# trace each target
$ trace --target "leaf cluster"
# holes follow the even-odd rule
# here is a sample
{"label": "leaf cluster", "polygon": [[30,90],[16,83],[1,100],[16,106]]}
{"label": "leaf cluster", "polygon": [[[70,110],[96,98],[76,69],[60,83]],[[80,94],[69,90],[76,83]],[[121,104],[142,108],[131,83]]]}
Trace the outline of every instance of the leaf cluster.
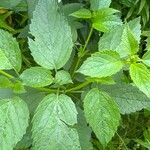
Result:
{"label": "leaf cluster", "polygon": [[[103,0],[79,1],[75,0],[71,2],[67,0],[62,1],[50,0],[16,0],[12,1],[2,0],[0,3],[0,150],[19,150],[23,149],[42,150],[95,150],[104,149],[108,150],[123,149],[150,149],[150,126],[148,119],[150,115],[150,33],[148,25],[149,20],[149,1],[145,0],[138,0],[134,3],[129,0],[122,0],[118,2],[114,0]],[[122,11],[127,8],[128,12]]]}

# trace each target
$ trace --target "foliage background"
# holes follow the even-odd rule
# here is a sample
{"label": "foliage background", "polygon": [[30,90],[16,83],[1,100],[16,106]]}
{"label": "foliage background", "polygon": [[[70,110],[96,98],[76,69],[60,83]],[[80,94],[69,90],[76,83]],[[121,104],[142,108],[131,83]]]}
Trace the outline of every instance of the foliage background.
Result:
{"label": "foliage background", "polygon": [[[32,57],[31,57],[27,42],[27,36],[31,36],[29,32],[29,28],[30,20],[32,17],[32,13],[36,4],[36,0],[11,0],[13,1],[0,0],[0,28],[8,31],[13,34],[13,36],[17,38],[22,52],[23,64],[21,72],[27,68],[35,66],[36,64]],[[122,115],[122,119],[121,124],[117,132],[111,141],[108,145],[106,149],[111,150],[121,149],[142,150],[150,149],[150,119],[149,121],[150,113],[150,109],[143,109],[140,111]],[[121,19],[124,21],[129,21],[137,17],[141,17],[142,30],[142,34],[140,47],[139,56],[142,57],[146,50],[150,50],[150,0],[112,0],[111,7],[121,11]],[[89,32],[89,23],[81,19],[82,20],[77,20],[76,24],[73,24],[72,27],[79,30],[74,30],[73,35],[77,47],[84,44],[87,36]],[[29,107],[31,118],[38,104],[43,98],[46,94],[33,89],[27,88],[27,93],[21,95],[22,99],[26,101]],[[20,143],[19,142],[15,148],[17,150],[22,149],[26,150],[31,148],[31,144],[32,142],[31,137],[30,126],[29,126],[26,134]],[[89,52],[84,59],[96,50],[98,49],[98,40],[101,35],[95,29],[90,41],[87,49],[91,51]],[[84,5],[86,8],[90,8],[90,2],[87,0],[63,0],[62,2],[64,5],[70,3],[78,3],[78,5],[73,6],[70,11],[68,8],[69,13],[71,13],[77,9],[74,7],[80,7],[80,5]],[[13,92],[4,85],[0,90],[0,98],[10,98]],[[104,148],[102,146],[96,137],[94,133],[92,133],[92,138],[91,140],[94,150],[100,150]],[[130,82],[130,78],[127,71],[122,72],[124,73],[115,76],[118,82],[120,81]],[[124,85],[120,84],[120,87],[117,87],[115,92],[121,95],[125,94],[125,98],[131,99],[130,98],[131,95],[128,95],[130,88],[126,93],[123,89]],[[73,100],[79,105],[81,105],[79,100],[81,95],[78,94],[70,94]],[[18,84],[13,90],[19,93],[23,93],[22,91],[24,90],[22,86]],[[77,53],[75,50],[70,61],[70,63],[73,59],[75,63],[77,60]],[[106,86],[101,87],[106,91],[110,91],[112,98],[114,93],[111,93],[111,89]],[[76,82],[83,80],[81,76],[76,75]],[[143,100],[145,97],[135,92],[134,95],[138,94],[137,97],[142,97]],[[66,71],[71,64],[68,63],[65,67]],[[8,73],[16,75],[13,71],[8,71]],[[92,146],[88,143],[84,144],[89,147]],[[91,131],[85,129],[84,129],[86,133]],[[71,17],[70,22],[71,20],[76,18]],[[84,90],[87,90],[91,87],[88,87]],[[1,86],[3,82],[0,80]],[[84,97],[85,93],[83,93],[82,97]]]}

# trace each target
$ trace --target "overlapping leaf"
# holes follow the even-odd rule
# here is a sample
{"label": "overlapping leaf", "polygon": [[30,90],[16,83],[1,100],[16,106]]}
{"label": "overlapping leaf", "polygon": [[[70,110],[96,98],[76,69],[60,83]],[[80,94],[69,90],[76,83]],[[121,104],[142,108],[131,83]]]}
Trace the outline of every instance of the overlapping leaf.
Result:
{"label": "overlapping leaf", "polygon": [[119,109],[115,102],[109,95],[104,92],[100,91],[96,88],[89,91],[84,100],[84,108],[85,116],[87,121],[90,125],[98,138],[104,147],[109,142],[115,133],[119,124],[120,116]]}
{"label": "overlapping leaf", "polygon": [[122,62],[121,62],[119,54],[113,51],[101,51],[103,52],[98,52],[94,54],[85,61],[84,61],[83,65],[79,68],[78,72],[79,72],[85,75],[92,77],[105,77],[110,76],[118,72],[123,66]]}
{"label": "overlapping leaf", "polygon": [[74,126],[77,122],[77,112],[74,104],[71,99],[68,96],[64,95],[59,95],[51,94],[47,96],[43,99],[43,100],[39,105],[35,113],[35,115],[33,119],[33,126],[32,130],[33,136],[33,150],[43,150],[55,149],[60,150],[58,149],[65,150],[70,150],[70,149],[74,150],[78,150],[82,149],[80,147],[78,134]]}
{"label": "overlapping leaf", "polygon": [[80,108],[76,109],[78,110],[78,120],[77,129],[79,136],[80,143],[81,147],[82,150],[93,150],[93,147],[91,141],[90,143],[91,138],[91,134],[92,130],[91,129],[87,124],[84,114],[84,113]]}
{"label": "overlapping leaf", "polygon": [[130,69],[130,74],[133,81],[138,88],[150,98],[150,71],[142,64],[131,64]]}
{"label": "overlapping leaf", "polygon": [[82,9],[78,9],[80,10],[74,12],[71,14],[70,15],[75,17],[78,18],[82,18],[86,19],[91,18],[92,15],[90,10],[83,8]]}
{"label": "overlapping leaf", "polygon": [[116,16],[115,13],[117,13],[120,11],[110,8],[104,8],[99,10],[98,10],[94,12],[93,11],[92,20],[92,27],[97,30],[99,31],[106,32],[107,32],[114,28],[114,27],[122,25],[122,22],[117,14]]}
{"label": "overlapping leaf", "polygon": [[147,51],[144,55],[142,59],[143,63],[147,65],[148,66],[150,66],[150,51]]}
{"label": "overlapping leaf", "polygon": [[138,46],[140,39],[141,32],[140,27],[141,29],[140,22],[140,18],[136,18],[128,23],[128,25],[123,25],[119,27],[117,27],[113,29],[109,32],[104,34],[102,38],[100,39],[99,44],[99,50],[106,50],[108,49],[116,51],[120,54],[121,57],[126,57],[127,55],[136,53],[138,50]]}
{"label": "overlapping leaf", "polygon": [[34,40],[30,39],[29,40],[29,46],[32,53],[32,55],[37,63],[42,66],[49,69],[58,69],[62,67],[63,67],[70,57],[70,56],[72,49],[73,44],[72,39],[71,30],[67,22],[62,13],[58,11],[57,1],[53,0],[48,0],[42,1],[44,0],[39,0],[39,2],[37,5],[33,14],[33,18],[31,21],[30,29],[31,33],[35,38]]}
{"label": "overlapping leaf", "polygon": [[72,83],[72,80],[70,75],[69,72],[63,71],[65,70],[61,70],[57,72],[55,78],[55,84],[62,85]]}
{"label": "overlapping leaf", "polygon": [[101,89],[105,91],[115,100],[119,107],[122,114],[128,114],[134,112],[139,111],[144,108],[150,108],[150,99],[137,88],[133,86],[127,84],[119,83],[114,85],[108,86],[100,86],[100,90]]}
{"label": "overlapping leaf", "polygon": [[12,0],[14,1],[8,0],[1,0],[0,3],[0,7],[2,7],[10,9],[18,5],[22,0]]}
{"label": "overlapping leaf", "polygon": [[24,101],[17,97],[13,97],[15,98],[8,99],[4,99],[0,100],[0,149],[3,150],[13,150],[13,149],[17,143],[17,142],[21,140],[26,131],[26,129],[28,125],[29,114],[27,106]]}
{"label": "overlapping leaf", "polygon": [[108,8],[110,5],[111,4],[111,0],[91,0],[91,9],[93,10],[97,10],[103,8]]}
{"label": "overlapping leaf", "polygon": [[0,30],[0,69],[4,69],[6,70],[13,69],[17,71],[20,71],[21,67],[22,60],[21,57],[21,53],[19,48],[19,44],[17,42],[15,38],[13,38],[13,36],[9,33],[8,32],[1,29]]}
{"label": "overlapping leaf", "polygon": [[51,73],[52,72],[47,69],[40,67],[34,67],[30,68],[24,71],[20,76],[21,79],[25,85],[33,87],[41,87],[49,85],[53,82],[53,78],[51,74]]}

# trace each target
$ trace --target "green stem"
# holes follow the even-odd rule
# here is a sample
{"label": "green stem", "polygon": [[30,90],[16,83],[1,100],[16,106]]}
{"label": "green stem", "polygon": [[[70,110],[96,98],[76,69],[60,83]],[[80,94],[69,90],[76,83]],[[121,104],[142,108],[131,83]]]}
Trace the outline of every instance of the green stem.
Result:
{"label": "green stem", "polygon": [[[54,89],[42,88],[43,87],[39,88],[34,88],[42,92],[51,93],[58,93],[58,91],[61,93],[66,93],[64,92],[68,93],[66,92],[73,93],[81,93],[84,91],[77,91],[91,83],[93,81],[88,81],[84,82],[77,86],[73,88],[71,88],[65,91],[63,90]],[[4,71],[0,70],[0,74],[1,74],[9,78],[10,79],[16,78],[15,77],[9,74]],[[16,80],[18,80],[17,78]]]}
{"label": "green stem", "polygon": [[85,91],[70,91],[70,93],[75,94],[80,94],[84,92]]}
{"label": "green stem", "polygon": [[[51,93],[57,93],[57,91],[58,93],[58,89],[52,89],[44,88],[40,87],[42,88],[34,88],[42,92]],[[59,91],[59,92],[63,92],[61,91]]]}
{"label": "green stem", "polygon": [[84,52],[88,44],[90,39],[93,32],[93,28],[91,28],[88,36],[84,46],[82,52]]}
{"label": "green stem", "polygon": [[120,135],[116,132],[117,135],[124,146],[125,149],[128,150],[128,149],[124,141]]}
{"label": "green stem", "polygon": [[[91,28],[88,36],[84,46],[82,50],[82,54],[84,54],[85,51],[90,40],[91,36],[93,32],[93,28]],[[73,71],[72,76],[73,77],[74,77],[75,73],[77,70],[80,64],[80,62],[81,60],[84,55],[80,55],[78,58],[77,62]]]}
{"label": "green stem", "polygon": [[66,93],[69,92],[75,91],[79,90],[84,87],[91,83],[91,81],[87,81],[85,82],[84,82],[77,86],[73,88],[69,89],[65,91]]}
{"label": "green stem", "polygon": [[0,74],[1,74],[11,79],[14,78],[15,78],[15,77],[9,74],[4,71],[0,70]]}

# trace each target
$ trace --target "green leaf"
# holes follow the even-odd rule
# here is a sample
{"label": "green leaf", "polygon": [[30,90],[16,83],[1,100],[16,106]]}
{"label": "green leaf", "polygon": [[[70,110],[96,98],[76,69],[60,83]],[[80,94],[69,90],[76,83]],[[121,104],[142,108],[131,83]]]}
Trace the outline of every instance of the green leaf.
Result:
{"label": "green leaf", "polygon": [[106,50],[108,49],[116,51],[120,54],[121,57],[125,57],[131,54],[131,53],[133,54],[137,52],[138,50],[138,45],[140,40],[141,30],[140,22],[140,18],[136,18],[128,23],[128,25],[123,25],[119,27],[117,27],[113,29],[109,32],[104,34],[100,40],[99,43],[99,50]]}
{"label": "green leaf", "polygon": [[8,98],[6,99],[12,98],[13,94],[12,90],[11,90],[7,88],[0,88],[0,100],[4,99]]}
{"label": "green leaf", "polygon": [[35,61],[40,65],[45,68],[52,69],[58,69],[64,66],[70,57],[72,50],[73,44],[72,40],[71,29],[63,15],[60,11],[58,13],[58,9],[57,2],[54,0],[45,0],[43,3],[43,0],[39,0],[39,2],[35,9],[34,13],[33,14],[33,18],[31,21],[30,29],[31,33],[35,38],[35,40],[29,39],[29,46]]}
{"label": "green leaf", "polygon": [[149,128],[144,131],[144,136],[145,140],[150,140],[150,127],[147,127]]}
{"label": "green leaf", "polygon": [[146,46],[146,50],[150,51],[150,37],[148,37],[146,41],[147,42]]}
{"label": "green leaf", "polygon": [[1,0],[0,5],[0,7],[9,8],[9,9],[14,7],[18,5],[22,0],[12,0],[14,1],[8,0]]}
{"label": "green leaf", "polygon": [[13,38],[13,36],[9,33],[8,32],[1,29],[0,30],[0,68],[1,70],[5,69],[6,70],[13,69],[17,71],[20,71],[21,67],[22,60],[21,58],[21,54],[18,43],[17,42],[15,38]]}
{"label": "green leaf", "polygon": [[69,14],[71,14],[81,9],[82,7],[83,9],[83,4],[81,3],[68,3],[64,5],[62,5],[62,10],[65,16],[66,17],[71,28],[73,42],[77,42],[76,41],[78,37],[77,29],[79,29],[83,27],[83,25],[79,22],[78,22],[77,18],[74,17]]}
{"label": "green leaf", "polygon": [[150,51],[147,51],[144,55],[142,59],[142,61],[145,65],[150,66]]}
{"label": "green leaf", "polygon": [[55,84],[62,85],[66,84],[73,83],[70,75],[69,72],[63,71],[65,70],[61,70],[57,72],[55,78],[54,82],[55,80]]}
{"label": "green leaf", "polygon": [[131,30],[134,36],[134,37],[138,42],[140,45],[141,33],[141,27],[140,20],[141,22],[141,17],[137,17],[139,18],[136,18],[128,22],[129,27]]}
{"label": "green leaf", "polygon": [[93,130],[96,135],[103,146],[106,146],[107,144],[111,139],[114,135],[117,130],[117,128],[119,124],[120,116],[119,109],[114,100],[106,93],[98,90],[99,89],[93,88],[95,89],[90,90],[86,96],[84,100],[84,110],[86,119],[88,123],[89,123]]}
{"label": "green leaf", "polygon": [[13,84],[8,78],[4,76],[0,76],[0,88],[10,88],[14,85]]}
{"label": "green leaf", "polygon": [[25,91],[24,87],[21,82],[18,81],[13,83],[14,82],[11,82],[8,78],[4,76],[0,76],[0,88],[7,88],[13,90],[14,93],[18,94],[25,93]]}
{"label": "green leaf", "polygon": [[98,10],[94,12],[93,11],[92,20],[92,27],[97,30],[104,32],[108,32],[111,29],[117,26],[122,24],[121,20],[120,19],[117,15],[115,15],[113,14],[118,12],[120,11],[110,8],[104,8],[99,10]]}
{"label": "green leaf", "polygon": [[92,17],[96,19],[96,18],[99,19],[102,17],[104,17],[112,15],[116,13],[119,13],[121,11],[111,8],[104,8],[94,11],[92,15],[94,15]]}
{"label": "green leaf", "polygon": [[150,149],[150,142],[149,141],[145,142],[141,140],[136,140],[137,143],[148,149]]}
{"label": "green leaf", "polygon": [[23,81],[24,85],[34,87],[42,87],[50,85],[53,81],[53,78],[51,74],[51,73],[52,72],[47,69],[40,67],[32,67],[28,69],[27,69],[20,75],[20,79]]}
{"label": "green leaf", "polygon": [[[5,14],[3,17],[1,14],[0,19],[0,28],[7,30],[11,32],[15,32],[15,30],[9,25],[8,24],[6,21],[6,19]],[[7,18],[10,14],[10,12],[6,13],[6,14]]]}
{"label": "green leaf", "polygon": [[131,78],[137,87],[150,98],[150,71],[142,64],[131,64],[130,69],[130,74]]}
{"label": "green leaf", "polygon": [[62,5],[62,9],[64,13],[65,16],[69,19],[70,17],[71,20],[75,20],[75,18],[68,15],[72,14],[72,13],[77,11],[83,8],[84,5],[81,3],[68,3],[64,5]]}
{"label": "green leaf", "polygon": [[31,127],[30,125],[27,129],[26,133],[21,140],[21,141],[18,142],[16,146],[13,150],[27,150],[30,146],[31,148],[32,143],[31,134]]}
{"label": "green leaf", "polygon": [[27,0],[21,0],[21,2],[12,9],[17,12],[22,11],[20,12],[24,11],[27,11],[28,9]]}
{"label": "green leaf", "polygon": [[26,92],[26,91],[22,83],[18,81],[19,82],[14,83],[13,87],[12,88],[13,92],[17,94],[21,94]]}
{"label": "green leaf", "polygon": [[111,0],[91,0],[91,9],[93,10],[97,10],[103,8],[108,8],[110,5],[111,4]]}
{"label": "green leaf", "polygon": [[77,129],[79,136],[80,143],[81,147],[82,150],[92,150],[93,148],[91,141],[90,143],[91,137],[91,133],[92,131],[90,127],[86,125],[88,124],[87,123],[83,112],[79,107],[77,108],[78,112],[78,120]]}
{"label": "green leaf", "polygon": [[128,7],[130,7],[134,6],[137,0],[120,0],[120,2]]}
{"label": "green leaf", "polygon": [[142,34],[143,36],[147,37],[146,42],[146,50],[149,51],[150,51],[150,31],[143,31]]}
{"label": "green leaf", "polygon": [[39,105],[35,113],[35,115],[33,119],[33,126],[32,130],[33,140],[33,150],[40,150],[42,149],[47,150],[52,149],[71,150],[69,149],[76,150],[81,150],[79,142],[79,139],[78,134],[74,126],[77,122],[77,112],[75,106],[70,97],[69,97],[65,95],[59,95],[51,94],[47,96],[43,99],[43,100]]}
{"label": "green leaf", "polygon": [[124,33],[122,38],[125,40],[123,41],[122,46],[123,46],[125,51],[129,54],[133,55],[137,53],[139,48],[138,42],[134,36],[128,25],[126,24],[124,29]]}
{"label": "green leaf", "polygon": [[123,66],[122,61],[121,63],[120,57],[116,52],[112,51],[103,51],[95,53],[90,57],[88,58],[87,59],[79,69],[77,72],[79,72],[87,76],[94,77],[98,77],[98,78],[110,76],[118,72]]}
{"label": "green leaf", "polygon": [[34,0],[30,1],[32,0],[27,0],[28,10],[28,15],[30,19],[33,17],[33,13],[35,9],[36,5],[37,5],[39,0]]}
{"label": "green leaf", "polygon": [[83,8],[82,9],[78,9],[80,10],[74,12],[71,14],[69,15],[71,16],[75,16],[73,17],[80,18],[87,19],[92,17],[91,11],[87,9]]}
{"label": "green leaf", "polygon": [[26,131],[27,125],[28,127],[28,123],[29,115],[28,108],[25,102],[23,101],[18,97],[15,97],[11,99],[4,99],[0,100],[0,125],[1,123],[0,130],[0,149],[3,150],[13,150],[13,149],[17,143],[17,142],[21,140]]}
{"label": "green leaf", "polygon": [[124,114],[129,114],[138,111],[142,110],[144,108],[149,108],[150,106],[150,99],[143,93],[134,86],[132,86],[129,84],[118,83],[118,84],[113,85],[109,86],[103,85],[98,87],[108,93],[114,99],[118,105],[121,113]]}
{"label": "green leaf", "polygon": [[38,91],[40,90],[36,90],[32,88],[27,88],[26,93],[21,94],[20,97],[27,103],[29,110],[31,118],[32,118],[36,109],[39,104],[43,99],[46,95],[45,93],[41,92]]}
{"label": "green leaf", "polygon": [[146,3],[146,0],[142,0],[140,3],[140,6],[137,14],[139,15],[140,13],[143,9]]}

